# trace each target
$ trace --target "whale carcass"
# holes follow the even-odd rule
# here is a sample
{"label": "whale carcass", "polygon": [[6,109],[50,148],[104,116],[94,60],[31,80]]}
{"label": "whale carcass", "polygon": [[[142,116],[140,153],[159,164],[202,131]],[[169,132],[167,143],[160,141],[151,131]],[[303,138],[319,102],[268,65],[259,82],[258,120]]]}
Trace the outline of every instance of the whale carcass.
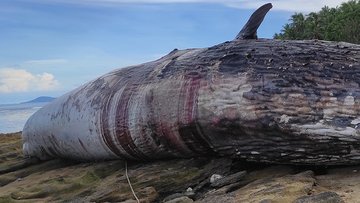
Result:
{"label": "whale carcass", "polygon": [[61,157],[80,160],[127,159],[146,160],[179,157],[210,156],[227,156],[254,161],[291,164],[323,164],[328,165],[360,163],[360,53],[360,46],[354,44],[313,40],[307,41],[289,41],[265,39],[254,40],[258,28],[267,11],[271,8],[271,4],[266,4],[254,13],[249,20],[251,29],[243,29],[235,39],[209,48],[176,50],[155,61],[115,70],[87,83],[46,105],[29,118],[23,129],[23,150],[25,155],[48,159],[52,157]]}

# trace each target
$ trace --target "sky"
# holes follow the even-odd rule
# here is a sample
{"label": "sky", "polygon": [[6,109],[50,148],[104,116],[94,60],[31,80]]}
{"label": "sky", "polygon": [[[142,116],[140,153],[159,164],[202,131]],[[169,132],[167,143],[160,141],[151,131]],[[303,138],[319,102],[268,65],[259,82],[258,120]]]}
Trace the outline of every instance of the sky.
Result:
{"label": "sky", "polygon": [[[155,60],[175,49],[200,48],[213,46],[234,39],[253,12],[268,1],[258,0],[132,0],[0,0],[0,104],[18,103],[31,100],[41,96],[58,97],[74,89],[87,82],[115,69]],[[259,38],[272,38],[275,33],[281,32],[282,27],[294,13],[306,13],[319,11],[325,5],[332,7],[340,6],[345,1],[337,0],[272,0],[273,7],[266,16],[258,31]]]}

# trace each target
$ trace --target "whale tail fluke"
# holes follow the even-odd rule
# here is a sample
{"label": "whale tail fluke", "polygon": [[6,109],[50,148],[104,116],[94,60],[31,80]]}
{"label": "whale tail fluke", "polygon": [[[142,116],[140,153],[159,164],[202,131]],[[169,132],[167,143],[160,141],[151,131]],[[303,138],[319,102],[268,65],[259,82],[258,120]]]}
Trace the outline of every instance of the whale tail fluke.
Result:
{"label": "whale tail fluke", "polygon": [[248,21],[242,29],[238,34],[234,40],[254,39],[258,39],[257,32],[258,27],[259,27],[268,11],[272,8],[272,4],[271,3],[267,3],[256,10],[251,16]]}

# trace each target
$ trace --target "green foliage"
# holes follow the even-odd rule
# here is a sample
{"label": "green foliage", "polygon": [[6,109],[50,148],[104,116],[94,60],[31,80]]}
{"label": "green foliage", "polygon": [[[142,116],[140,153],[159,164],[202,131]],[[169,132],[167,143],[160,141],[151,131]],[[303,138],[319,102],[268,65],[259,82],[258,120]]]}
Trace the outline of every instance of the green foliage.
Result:
{"label": "green foliage", "polygon": [[342,3],[340,7],[332,8],[325,6],[318,12],[312,12],[306,15],[300,13],[296,13],[292,15],[290,19],[291,23],[286,23],[280,33],[275,33],[274,39],[297,40],[311,39],[315,39],[333,41],[343,41],[347,42],[360,44],[360,0],[351,0],[345,3]]}

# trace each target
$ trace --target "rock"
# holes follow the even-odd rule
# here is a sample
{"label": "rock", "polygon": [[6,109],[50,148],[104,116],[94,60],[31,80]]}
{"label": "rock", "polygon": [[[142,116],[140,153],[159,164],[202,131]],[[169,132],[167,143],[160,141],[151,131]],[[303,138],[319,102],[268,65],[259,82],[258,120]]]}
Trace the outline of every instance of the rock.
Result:
{"label": "rock", "polygon": [[195,190],[188,190],[183,194],[186,196],[192,199],[194,199],[196,194],[194,191]]}
{"label": "rock", "polygon": [[142,189],[138,192],[138,194],[136,195],[142,196],[140,197],[144,197],[140,199],[140,202],[153,202],[158,198],[159,194],[157,192],[154,187],[146,187]]}
{"label": "rock", "polygon": [[218,187],[216,188],[222,187],[226,185],[227,185],[238,182],[240,180],[246,175],[246,171],[242,171],[237,173],[236,173],[220,179],[215,179],[213,182],[212,181],[210,186],[213,187]]}
{"label": "rock", "polygon": [[336,167],[328,168],[326,174],[316,176],[317,184],[317,189],[316,194],[329,191],[333,191],[337,193],[345,202],[357,202],[360,198],[360,173],[353,173],[354,170],[360,171],[360,165],[356,165],[358,166]]}
{"label": "rock", "polygon": [[193,200],[188,197],[184,196],[181,197],[180,197],[167,201],[164,202],[166,203],[190,203],[194,202]]}
{"label": "rock", "polygon": [[[360,166],[334,167],[328,167],[321,171],[305,167],[301,167],[278,165],[256,164],[236,159],[212,157],[200,157],[189,159],[183,159],[161,160],[149,162],[142,162],[128,161],[128,174],[133,188],[141,203],[154,202],[161,202],[165,199],[169,201],[201,202],[212,203],[225,202],[229,203],[236,202],[245,202],[278,203],[299,201],[305,198],[314,198],[319,197],[336,201],[339,195],[344,202],[357,202],[360,198],[360,173],[353,171],[360,171]],[[18,203],[25,202],[29,203],[46,202],[54,203],[71,202],[118,202],[137,203],[131,191],[125,175],[125,163],[121,160],[82,163],[61,159],[34,162],[28,166],[19,164],[20,168],[7,172],[0,172],[0,203]],[[7,168],[9,164],[22,163],[25,158],[21,152],[21,133],[3,137],[0,133],[0,158],[1,167]],[[215,188],[210,186],[210,178],[212,174],[224,174],[223,180],[239,172],[236,171],[247,171],[246,176],[234,183]],[[338,196],[328,192],[336,191]],[[168,194],[175,194],[170,199]],[[10,151],[12,152],[12,156],[8,156]],[[20,177],[22,181],[17,181]],[[328,197],[337,197],[332,199]]]}
{"label": "rock", "polygon": [[[261,202],[259,201],[278,202],[280,203],[285,202],[291,202],[300,196],[307,195],[308,193],[316,182],[314,175],[311,171],[307,171],[292,175],[287,174],[290,172],[283,168],[274,167],[276,168],[269,168],[264,171],[257,171],[249,173],[243,180],[245,186],[238,189],[234,191],[221,194],[215,192],[209,193],[199,202],[207,203],[228,202],[228,203],[243,202]],[[257,180],[251,182],[247,184],[245,183],[248,181],[246,177],[251,179],[257,176]],[[274,177],[270,176],[270,174],[275,175]],[[263,174],[266,170],[267,172]]]}
{"label": "rock", "polygon": [[223,176],[218,174],[213,174],[210,178],[210,183],[214,183],[219,180],[223,178]]}
{"label": "rock", "polygon": [[292,203],[344,203],[344,202],[338,194],[334,192],[325,192],[316,195],[312,195],[304,196],[298,198]]}
{"label": "rock", "polygon": [[192,189],[190,190],[188,189],[190,188],[188,188],[185,193],[177,193],[170,195],[165,198],[164,198],[163,202],[170,202],[176,199],[179,199],[183,197],[188,197],[190,199],[194,198],[195,194]]}
{"label": "rock", "polygon": [[[20,199],[25,202],[66,202],[70,201],[77,202],[134,202],[135,199],[131,191],[125,175],[125,163],[121,160],[117,160],[87,163],[82,163],[66,160],[56,159],[54,160],[35,162],[31,165],[25,165],[13,171],[0,173],[0,181],[1,185],[0,194],[0,202],[13,202],[18,199]],[[209,182],[209,178],[212,174],[219,173],[229,173],[232,159],[228,158],[206,158],[200,157],[191,159],[182,159],[164,160],[146,163],[128,161],[128,175],[135,193],[141,202],[160,202],[170,194],[181,193],[181,196],[194,197],[194,193],[190,191],[186,192],[189,186],[197,186],[205,179]],[[17,150],[11,149],[20,155],[0,160],[2,167],[7,167],[7,165],[19,162],[23,162],[24,157],[21,152],[21,134],[16,134],[16,138],[7,142],[3,140],[0,134],[0,149],[5,145],[16,142]],[[0,156],[9,152],[4,150],[0,151]],[[20,177],[22,181],[15,181]]]}
{"label": "rock", "polygon": [[185,196],[184,194],[180,193],[176,193],[171,195],[170,195],[165,198],[164,198],[163,202],[167,202],[172,200],[175,199]]}

